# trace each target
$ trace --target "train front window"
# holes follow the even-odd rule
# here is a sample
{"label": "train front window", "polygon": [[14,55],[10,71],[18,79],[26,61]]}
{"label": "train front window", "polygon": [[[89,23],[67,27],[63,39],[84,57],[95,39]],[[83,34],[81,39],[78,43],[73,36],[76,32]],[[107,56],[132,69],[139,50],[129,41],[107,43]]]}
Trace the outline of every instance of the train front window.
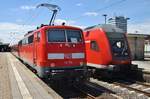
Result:
{"label": "train front window", "polygon": [[78,42],[82,42],[82,39],[81,32],[77,30],[67,30],[66,29],[67,37],[68,42],[77,43]]}
{"label": "train front window", "polygon": [[48,30],[48,42],[65,42],[66,41],[65,32],[64,30]]}
{"label": "train front window", "polygon": [[128,52],[128,48],[127,41],[124,35],[125,34],[119,33],[107,33],[108,38],[111,45],[112,50],[113,54],[115,57],[128,56],[129,55]]}
{"label": "train front window", "polygon": [[71,30],[65,29],[67,30],[63,29],[51,29],[47,31],[48,41],[49,42],[67,42],[76,43],[84,41],[82,39],[81,31],[79,30]]}

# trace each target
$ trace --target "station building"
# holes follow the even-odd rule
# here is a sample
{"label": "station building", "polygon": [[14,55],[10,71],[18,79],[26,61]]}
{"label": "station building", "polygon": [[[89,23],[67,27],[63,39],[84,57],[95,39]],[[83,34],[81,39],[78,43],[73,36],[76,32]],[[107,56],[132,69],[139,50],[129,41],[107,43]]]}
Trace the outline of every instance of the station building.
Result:
{"label": "station building", "polygon": [[0,52],[6,52],[10,51],[9,43],[0,43]]}
{"label": "station building", "polygon": [[140,34],[134,34],[128,33],[127,36],[129,44],[132,57],[133,60],[145,60],[143,59],[149,55],[145,55],[146,51],[147,53],[149,49],[150,51],[150,49],[147,48],[150,48],[150,41],[149,43],[150,39],[148,41],[148,38],[150,35]]}

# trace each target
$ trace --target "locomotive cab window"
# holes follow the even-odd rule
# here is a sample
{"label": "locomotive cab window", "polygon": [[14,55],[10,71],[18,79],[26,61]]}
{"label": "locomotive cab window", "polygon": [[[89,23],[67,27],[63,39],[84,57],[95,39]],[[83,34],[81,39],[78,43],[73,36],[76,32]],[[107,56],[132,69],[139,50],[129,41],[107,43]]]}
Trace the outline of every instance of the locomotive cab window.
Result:
{"label": "locomotive cab window", "polygon": [[18,45],[20,45],[21,47],[22,43],[22,39],[21,41],[19,41]]}
{"label": "locomotive cab window", "polygon": [[52,30],[48,30],[47,34],[48,38],[48,42],[67,42],[76,43],[84,41],[82,39],[81,31],[79,30],[66,30],[60,29],[54,30],[56,29],[50,29]]}
{"label": "locomotive cab window", "polygon": [[32,35],[28,37],[28,44],[34,43],[33,42],[33,37],[35,36]]}
{"label": "locomotive cab window", "polygon": [[70,42],[75,43],[82,42],[82,40],[81,31],[75,30],[66,30],[67,36],[67,41]]}
{"label": "locomotive cab window", "polygon": [[47,34],[48,38],[48,42],[65,42],[66,40],[65,35],[65,31],[63,30],[48,30]]}
{"label": "locomotive cab window", "polygon": [[91,41],[90,46],[91,49],[95,51],[99,51],[99,47],[96,41]]}
{"label": "locomotive cab window", "polygon": [[124,57],[124,56],[128,57],[129,55],[128,49],[128,45],[126,44],[128,44],[124,34],[122,33],[109,33],[108,31],[107,35],[109,39],[110,43],[112,49],[111,49],[114,56],[115,57]]}

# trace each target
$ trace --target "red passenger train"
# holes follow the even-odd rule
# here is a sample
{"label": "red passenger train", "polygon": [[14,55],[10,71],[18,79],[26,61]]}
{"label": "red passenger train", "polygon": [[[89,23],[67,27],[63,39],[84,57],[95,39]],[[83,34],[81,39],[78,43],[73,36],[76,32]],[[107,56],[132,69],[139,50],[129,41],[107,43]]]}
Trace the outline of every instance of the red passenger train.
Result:
{"label": "red passenger train", "polygon": [[13,46],[13,53],[20,59],[24,62],[30,65],[37,73],[41,78],[45,78],[49,77],[53,78],[58,77],[69,77],[76,78],[80,77],[82,78],[84,76],[86,60],[85,50],[85,46],[83,34],[83,31],[79,28],[68,26],[50,26],[46,25],[48,26],[43,26],[38,29],[34,31],[32,31],[26,34],[23,39],[19,41],[18,45]]}
{"label": "red passenger train", "polygon": [[125,33],[120,29],[114,26],[106,24],[102,24],[104,25],[98,25],[86,28],[84,31],[84,36],[86,45],[87,63],[88,67],[93,68],[95,68],[98,72],[106,70],[112,70],[117,71],[121,69],[123,70],[125,69],[129,69],[131,65],[131,58],[130,51]]}

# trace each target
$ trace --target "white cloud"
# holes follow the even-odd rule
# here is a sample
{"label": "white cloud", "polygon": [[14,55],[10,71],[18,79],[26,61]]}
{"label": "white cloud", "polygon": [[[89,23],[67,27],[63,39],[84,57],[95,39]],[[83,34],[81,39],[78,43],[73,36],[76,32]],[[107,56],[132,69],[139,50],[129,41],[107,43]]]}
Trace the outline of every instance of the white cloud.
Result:
{"label": "white cloud", "polygon": [[86,12],[82,15],[87,16],[98,16],[98,13],[96,12]]}
{"label": "white cloud", "polygon": [[82,6],[84,4],[80,3],[77,3],[76,6]]}
{"label": "white cloud", "polygon": [[[1,40],[6,43],[9,43],[14,44],[18,42],[22,37],[23,39],[24,34],[28,32],[26,31],[28,31],[32,30],[36,28],[36,26],[32,25],[22,25],[15,23],[5,22],[1,22],[0,25],[0,40]],[[81,25],[76,24],[76,22],[72,20],[56,19],[55,23],[57,23],[57,25],[61,25],[63,21],[64,23],[65,21],[66,25],[68,25],[78,27],[83,29],[84,28],[86,27]]]}
{"label": "white cloud", "polygon": [[33,10],[37,7],[33,6],[24,5],[20,7],[22,10]]}
{"label": "white cloud", "polygon": [[136,33],[137,30],[137,33],[142,34],[149,34],[150,36],[150,23],[148,22],[144,22],[146,23],[134,24],[129,24],[128,27],[128,32],[131,33]]}
{"label": "white cloud", "polygon": [[76,21],[72,20],[68,20],[60,19],[56,19],[55,22],[56,25],[61,25],[64,21],[66,25],[68,25],[78,27],[84,29],[86,26],[76,24]]}
{"label": "white cloud", "polygon": [[35,29],[35,26],[27,25],[20,25],[15,23],[11,23],[5,22],[4,23],[0,23],[0,39],[4,40],[2,41],[4,42],[8,42],[15,43],[16,42],[23,37],[23,36],[27,31]]}
{"label": "white cloud", "polygon": [[54,23],[57,25],[61,25],[63,22],[66,23],[67,23],[67,21],[63,19],[56,19]]}
{"label": "white cloud", "polygon": [[71,20],[58,19],[56,19],[55,22],[56,25],[61,25],[63,22],[67,25],[72,25],[76,23],[75,21]]}

